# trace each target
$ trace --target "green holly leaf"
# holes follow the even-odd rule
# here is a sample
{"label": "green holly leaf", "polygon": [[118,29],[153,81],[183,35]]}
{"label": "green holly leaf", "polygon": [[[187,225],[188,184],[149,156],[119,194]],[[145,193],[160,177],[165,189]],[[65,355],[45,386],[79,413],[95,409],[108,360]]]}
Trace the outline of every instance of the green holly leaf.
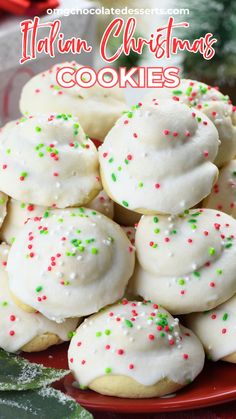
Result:
{"label": "green holly leaf", "polygon": [[68,370],[48,368],[44,367],[43,365],[32,363],[18,356],[10,354],[0,349],[0,391],[19,390],[27,390],[36,389],[45,386],[54,382],[66,376],[69,372]]}
{"label": "green holly leaf", "polygon": [[46,387],[36,390],[5,392],[0,392],[0,415],[1,419],[31,419],[35,418],[46,419],[91,419],[94,417],[90,413],[83,408],[71,398],[67,396],[63,393],[51,387]]}

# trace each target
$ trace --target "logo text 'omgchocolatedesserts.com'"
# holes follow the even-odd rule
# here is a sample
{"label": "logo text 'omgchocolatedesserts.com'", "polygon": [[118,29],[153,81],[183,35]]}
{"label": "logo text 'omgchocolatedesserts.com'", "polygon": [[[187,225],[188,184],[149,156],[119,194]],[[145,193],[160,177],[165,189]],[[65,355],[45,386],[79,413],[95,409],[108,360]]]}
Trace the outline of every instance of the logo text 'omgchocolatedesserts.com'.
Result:
{"label": "logo text 'omgchocolatedesserts.com'", "polygon": [[[151,33],[148,39],[135,36],[136,24],[136,18],[130,18],[126,21],[122,18],[116,18],[111,21],[104,32],[100,44],[100,54],[105,63],[111,64],[117,60],[122,53],[128,56],[132,52],[142,55],[144,48],[158,60],[163,58],[168,59],[184,50],[194,54],[200,53],[204,59],[209,60],[214,56],[215,52],[213,45],[217,42],[212,33],[206,33],[205,36],[191,42],[187,39],[181,39],[175,36],[175,31],[181,28],[189,28],[189,22],[175,23],[174,18],[170,17],[166,25],[161,27],[157,27],[155,32]],[[71,67],[62,67],[57,70],[57,82],[61,87],[68,88],[78,85],[81,87],[92,87],[96,82],[103,87],[111,88],[117,85],[122,88],[129,86],[134,87],[165,87],[174,88],[178,86],[180,82],[179,75],[179,68],[174,66],[144,67],[133,67],[128,70],[124,67],[120,67],[118,71],[113,68],[108,66],[96,71],[93,68],[84,66],[78,69]],[[44,53],[53,58],[56,50],[60,53],[70,53],[74,54],[87,53],[92,53],[93,47],[84,39],[73,37],[66,39],[64,34],[61,31],[61,21],[58,19],[53,22],[41,23],[39,16],[32,19],[28,19],[21,22],[20,27],[22,35],[22,55],[19,63],[23,64],[29,60],[33,60],[37,58],[38,54]],[[109,54],[108,43],[110,39],[121,37],[121,42],[116,51],[111,55]],[[42,28],[45,32],[45,28],[48,29],[48,36],[41,36]]]}

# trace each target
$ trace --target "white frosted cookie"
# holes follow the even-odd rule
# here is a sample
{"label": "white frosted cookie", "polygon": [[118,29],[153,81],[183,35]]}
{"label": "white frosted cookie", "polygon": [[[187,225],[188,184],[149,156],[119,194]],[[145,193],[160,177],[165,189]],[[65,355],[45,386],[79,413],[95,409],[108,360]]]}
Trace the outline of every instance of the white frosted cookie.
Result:
{"label": "white frosted cookie", "polygon": [[16,305],[13,300],[9,291],[7,274],[6,270],[9,247],[5,244],[0,244],[0,320],[1,324],[0,333],[0,347],[9,352],[15,352],[21,350],[23,350],[31,352],[46,349],[53,344],[57,344],[63,341],[69,340],[78,324],[78,319],[67,319],[64,323],[58,324],[49,320],[41,315],[40,313],[27,313]]}
{"label": "white frosted cookie", "polygon": [[130,286],[130,292],[159,303],[172,313],[181,314],[208,310],[229,299],[236,291],[236,245],[235,241],[236,221],[227,214],[209,209],[193,209],[180,216],[143,216],[140,221],[136,230],[135,243],[137,258],[138,262]]}
{"label": "white frosted cookie", "polygon": [[[41,113],[71,113],[79,118],[79,120],[86,134],[91,138],[102,141],[126,107],[124,94],[122,89],[118,87],[106,88],[102,87],[97,83],[93,86],[89,88],[82,88],[77,85],[69,88],[63,88],[58,85],[56,78],[57,70],[62,67],[72,67],[78,69],[83,67],[75,62],[57,64],[48,70],[35,76],[27,82],[22,91],[20,102],[20,110],[25,115]],[[67,80],[68,76],[63,76]]]}
{"label": "white frosted cookie", "polygon": [[223,360],[235,363],[236,361],[236,296],[233,296],[231,299],[214,309],[203,313],[196,313],[186,316],[187,325],[196,333],[203,344],[208,357],[214,361]]}
{"label": "white frosted cookie", "polygon": [[219,90],[204,83],[198,81],[186,79],[182,79],[179,86],[175,89],[164,88],[160,89],[156,89],[144,97],[143,101],[148,104],[152,103],[154,105],[160,99],[173,99],[181,102],[200,110],[211,119],[218,131],[220,141],[221,141],[215,163],[219,167],[233,159],[236,153],[236,126],[234,114],[234,107],[232,106],[228,96],[223,95]]}
{"label": "white frosted cookie", "polygon": [[0,227],[1,227],[3,223],[7,213],[7,208],[8,196],[2,192],[0,192]]}
{"label": "white frosted cookie", "polygon": [[48,318],[59,322],[70,317],[79,317],[93,313],[106,305],[114,302],[121,298],[134,269],[134,249],[119,225],[96,211],[84,208],[77,208],[64,210],[56,210],[45,213],[44,217],[38,217],[28,221],[18,234],[10,250],[8,263],[9,283],[12,294],[22,303],[39,311]]}
{"label": "white frosted cookie", "polygon": [[179,320],[174,318],[163,308],[149,302],[129,301],[125,299],[118,304],[111,306],[88,318],[78,328],[71,341],[68,353],[69,367],[82,388],[88,387],[102,394],[119,397],[138,398],[161,396],[177,390],[194,380],[203,368],[204,360],[204,352],[200,342],[193,333],[179,324]]}
{"label": "white frosted cookie", "polygon": [[77,119],[65,114],[43,115],[35,117],[21,118],[20,120],[9,123],[3,128],[0,134],[0,190],[17,200],[45,206],[56,206],[60,208],[86,204],[97,195],[101,187],[99,175],[97,150],[94,145],[85,135]]}
{"label": "white frosted cookie", "polygon": [[133,226],[138,223],[141,217],[141,214],[127,209],[124,207],[114,202],[114,221],[123,226]]}
{"label": "white frosted cookie", "polygon": [[126,208],[137,212],[150,214],[155,213],[170,213],[175,214],[193,206],[209,194],[218,173],[217,167],[212,163],[217,153],[218,147],[218,137],[217,130],[209,119],[203,114],[197,111],[193,111],[184,104],[170,100],[161,102],[156,107],[138,105],[136,109],[120,118],[111,130],[99,150],[99,156],[103,186],[110,197],[115,201]]}
{"label": "white frosted cookie", "polygon": [[217,182],[214,186],[209,196],[204,199],[202,205],[205,208],[210,208],[220,210],[236,218],[236,160],[232,160],[232,161],[222,168],[221,168],[219,172],[219,176]]}
{"label": "white frosted cookie", "polygon": [[[47,208],[29,203],[23,203],[10,198],[7,207],[7,214],[2,227],[0,231],[0,238],[7,243],[11,244],[14,242],[15,238],[22,227],[29,218],[32,218],[42,216],[45,214],[49,214],[51,208]],[[87,204],[87,207],[94,209],[105,215],[110,218],[113,218],[113,202],[108,196],[105,191],[101,191],[94,199]]]}

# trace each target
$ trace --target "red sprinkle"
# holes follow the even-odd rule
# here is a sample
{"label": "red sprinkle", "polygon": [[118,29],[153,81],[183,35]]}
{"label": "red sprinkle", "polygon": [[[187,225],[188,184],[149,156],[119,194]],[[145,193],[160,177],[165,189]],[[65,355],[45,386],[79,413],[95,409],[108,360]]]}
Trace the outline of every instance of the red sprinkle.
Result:
{"label": "red sprinkle", "polygon": [[148,335],[149,340],[154,340],[155,338],[155,336],[151,334]]}

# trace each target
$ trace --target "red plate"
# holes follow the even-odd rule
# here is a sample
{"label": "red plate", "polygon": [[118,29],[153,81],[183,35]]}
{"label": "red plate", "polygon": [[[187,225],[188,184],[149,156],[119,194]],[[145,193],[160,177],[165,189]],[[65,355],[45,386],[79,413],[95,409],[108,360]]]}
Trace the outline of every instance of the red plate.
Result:
{"label": "red plate", "polygon": [[[204,370],[194,382],[176,394],[165,398],[141,399],[126,399],[104,396],[98,394],[92,391],[82,391],[72,386],[74,380],[71,374],[69,375],[60,382],[60,389],[77,400],[82,405],[89,410],[94,411],[101,411],[125,413],[145,413],[194,409],[228,402],[236,399],[236,365],[222,362],[215,363],[207,362]],[[55,346],[46,351],[38,353],[26,354],[23,356],[32,362],[41,363],[47,366],[58,368],[68,368],[67,359],[67,351],[68,343],[63,345]]]}

